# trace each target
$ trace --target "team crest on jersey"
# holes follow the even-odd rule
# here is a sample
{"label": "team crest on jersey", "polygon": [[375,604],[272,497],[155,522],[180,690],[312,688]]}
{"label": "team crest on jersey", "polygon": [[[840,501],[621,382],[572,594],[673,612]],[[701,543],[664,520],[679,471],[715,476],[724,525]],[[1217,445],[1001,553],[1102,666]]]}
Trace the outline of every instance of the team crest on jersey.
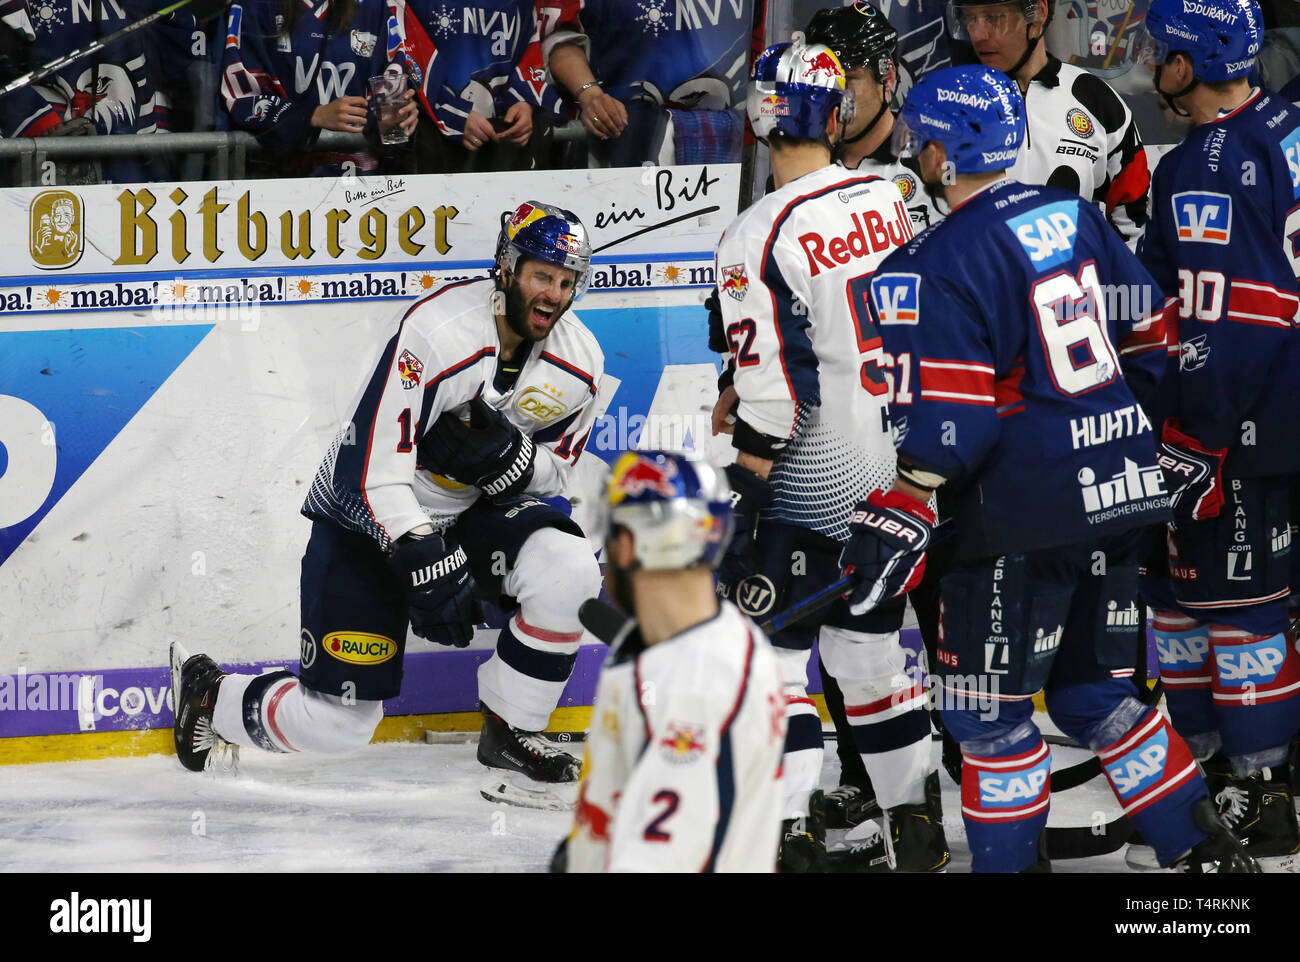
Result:
{"label": "team crest on jersey", "polygon": [[1198,370],[1206,364],[1211,349],[1206,345],[1207,335],[1202,334],[1187,341],[1181,342],[1180,346],[1179,363],[1180,371],[1188,372]]}
{"label": "team crest on jersey", "polygon": [[1231,228],[1231,196],[1224,194],[1199,191],[1189,191],[1173,195],[1172,201],[1179,240],[1220,245],[1229,245]]}
{"label": "team crest on jersey", "polygon": [[1086,113],[1078,108],[1071,108],[1067,114],[1067,125],[1073,133],[1080,137],[1086,137],[1092,134],[1094,127],[1093,123]]}
{"label": "team crest on jersey", "polygon": [[351,50],[360,57],[367,58],[372,56],[377,43],[377,37],[374,33],[353,29],[351,33]]}
{"label": "team crest on jersey", "polygon": [[417,387],[420,383],[423,365],[409,350],[403,350],[398,362],[398,369],[403,388],[407,390]]}
{"label": "team crest on jersey", "polygon": [[704,740],[705,729],[701,726],[688,725],[673,721],[668,723],[664,736],[658,744],[667,761],[674,764],[684,764],[694,761],[703,755],[706,746]]}
{"label": "team crest on jersey", "polygon": [[721,269],[721,276],[720,289],[737,300],[743,300],[747,292],[749,284],[743,263],[735,265],[726,266]]}
{"label": "team crest on jersey", "polygon": [[919,320],[919,292],[920,276],[915,274],[887,273],[877,275],[871,279],[871,295],[881,325],[917,325]]}
{"label": "team crest on jersey", "polygon": [[910,174],[900,173],[893,178],[893,182],[900,192],[905,202],[909,202],[915,194],[917,189],[915,180]]}
{"label": "team crest on jersey", "polygon": [[1040,271],[1066,263],[1072,259],[1077,235],[1078,201],[1071,200],[1057,202],[1040,206],[1006,222],[1025,251],[1033,265]]}

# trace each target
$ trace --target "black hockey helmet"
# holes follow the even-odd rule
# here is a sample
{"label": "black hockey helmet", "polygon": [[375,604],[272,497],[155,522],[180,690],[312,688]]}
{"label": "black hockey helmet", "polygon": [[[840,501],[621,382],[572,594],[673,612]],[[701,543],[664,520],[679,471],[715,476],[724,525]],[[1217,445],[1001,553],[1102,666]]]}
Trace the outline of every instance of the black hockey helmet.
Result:
{"label": "black hockey helmet", "polygon": [[853,5],[817,10],[804,32],[807,43],[819,43],[831,48],[845,68],[868,67],[879,84],[885,85],[898,45],[898,32],[881,12],[865,0],[856,0]]}

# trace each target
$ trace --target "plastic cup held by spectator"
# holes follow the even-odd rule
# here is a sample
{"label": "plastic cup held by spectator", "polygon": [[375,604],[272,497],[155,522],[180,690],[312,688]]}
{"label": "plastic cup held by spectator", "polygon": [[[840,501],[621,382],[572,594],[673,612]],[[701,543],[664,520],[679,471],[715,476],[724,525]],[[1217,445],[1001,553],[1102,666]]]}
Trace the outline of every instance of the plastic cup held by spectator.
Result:
{"label": "plastic cup held by spectator", "polygon": [[393,64],[386,69],[384,74],[370,79],[368,83],[370,101],[376,112],[381,143],[388,145],[407,143],[408,138],[399,121],[399,112],[405,101],[405,93],[407,88],[405,73],[399,65]]}

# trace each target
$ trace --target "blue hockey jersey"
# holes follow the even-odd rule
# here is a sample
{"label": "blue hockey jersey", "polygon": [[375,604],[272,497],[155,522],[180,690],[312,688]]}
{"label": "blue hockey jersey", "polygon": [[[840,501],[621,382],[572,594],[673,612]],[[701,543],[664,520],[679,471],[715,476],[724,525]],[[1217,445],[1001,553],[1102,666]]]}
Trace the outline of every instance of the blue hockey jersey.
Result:
{"label": "blue hockey jersey", "polygon": [[[358,0],[352,24],[334,32],[324,24],[333,0],[302,0],[304,10],[290,32],[284,32],[280,0],[243,0],[232,5],[228,17],[222,64],[222,95],[233,126],[253,132],[266,147],[281,153],[308,151],[320,133],[310,122],[315,109],[344,96],[368,96],[368,79],[382,74],[390,62],[406,63],[404,42],[395,8],[383,0]],[[349,162],[362,174],[378,168],[374,154],[341,154],[321,152],[304,156],[285,173],[320,175],[339,174]]]}
{"label": "blue hockey jersey", "polygon": [[718,0],[713,4],[696,0],[536,0],[544,52],[563,42],[580,42],[586,49],[592,71],[607,93],[622,102],[644,98],[689,109],[725,110],[743,104],[748,73],[753,0]]}
{"label": "blue hockey jersey", "polygon": [[472,109],[487,117],[503,116],[514,103],[523,102],[550,114],[560,114],[559,95],[546,79],[532,0],[477,0],[476,4],[447,5],[431,0],[406,0],[404,26],[409,52],[418,76],[417,84],[424,108],[434,118],[444,136],[463,137],[465,120]]}
{"label": "blue hockey jersey", "polygon": [[[149,26],[69,64],[48,77],[20,89],[0,100],[0,135],[7,137],[40,137],[59,124],[82,117],[92,119],[99,134],[155,133],[173,129],[171,104],[185,92],[186,71],[194,58],[192,49],[206,50],[206,38],[191,13],[176,10]],[[165,0],[44,0],[40,3],[4,4],[5,23],[32,39],[29,55],[32,68],[47,63],[114,33],[163,7]],[[133,158],[102,160],[105,181],[124,182],[164,178],[169,175],[166,163],[147,164]]]}
{"label": "blue hockey jersey", "polygon": [[1162,399],[1163,412],[1179,417],[1182,431],[1212,449],[1229,448],[1224,472],[1239,478],[1300,473],[1300,283],[1300,108],[1281,98],[1257,93],[1241,107],[1213,122],[1196,127],[1157,167],[1152,192],[1152,218],[1137,253],[1175,307],[1176,334],[1171,331],[1170,345],[1179,344],[1170,391]]}
{"label": "blue hockey jersey", "polygon": [[895,388],[891,406],[900,457],[949,479],[959,560],[1084,542],[1168,518],[1168,495],[1156,456],[1153,427],[1139,402],[1152,394],[1165,364],[1165,303],[1149,276],[1095,206],[1064,190],[1002,180],[966,201],[943,220],[888,257],[870,280],[871,309],[886,351],[895,358]]}

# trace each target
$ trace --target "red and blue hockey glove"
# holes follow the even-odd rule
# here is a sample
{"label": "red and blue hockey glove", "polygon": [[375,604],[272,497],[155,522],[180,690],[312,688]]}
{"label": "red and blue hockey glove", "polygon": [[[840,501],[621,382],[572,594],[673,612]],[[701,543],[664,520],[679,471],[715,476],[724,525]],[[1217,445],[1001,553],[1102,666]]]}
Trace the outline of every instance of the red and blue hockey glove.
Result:
{"label": "red and blue hockey glove", "polygon": [[479,396],[469,403],[470,420],[468,424],[451,412],[442,414],[419,442],[419,459],[422,466],[460,483],[477,486],[493,501],[499,503],[513,499],[524,493],[533,476],[536,450],[533,441],[512,424],[503,413],[492,408]]}
{"label": "red and blue hockey glove", "polygon": [[1170,504],[1176,523],[1205,520],[1217,517],[1224,503],[1224,496],[1221,473],[1227,448],[1207,449],[1197,440],[1181,432],[1177,419],[1168,419],[1163,426],[1157,459],[1164,472],[1166,486],[1170,494]]}
{"label": "red and blue hockey glove", "polygon": [[464,549],[434,533],[421,535],[412,533],[404,536],[392,545],[388,558],[389,566],[398,578],[407,596],[409,617],[413,632],[418,636],[439,644],[462,648],[467,647],[473,635],[474,625],[481,620],[481,609],[474,597],[474,583]]}
{"label": "red and blue hockey glove", "polygon": [[861,615],[886,600],[909,592],[919,584],[924,573],[925,553],[936,525],[936,517],[927,506],[910,496],[899,491],[882,492],[876,489],[864,502],[859,502],[850,516],[850,536],[841,553],[840,566],[845,575],[857,579],[849,603],[852,615]]}

